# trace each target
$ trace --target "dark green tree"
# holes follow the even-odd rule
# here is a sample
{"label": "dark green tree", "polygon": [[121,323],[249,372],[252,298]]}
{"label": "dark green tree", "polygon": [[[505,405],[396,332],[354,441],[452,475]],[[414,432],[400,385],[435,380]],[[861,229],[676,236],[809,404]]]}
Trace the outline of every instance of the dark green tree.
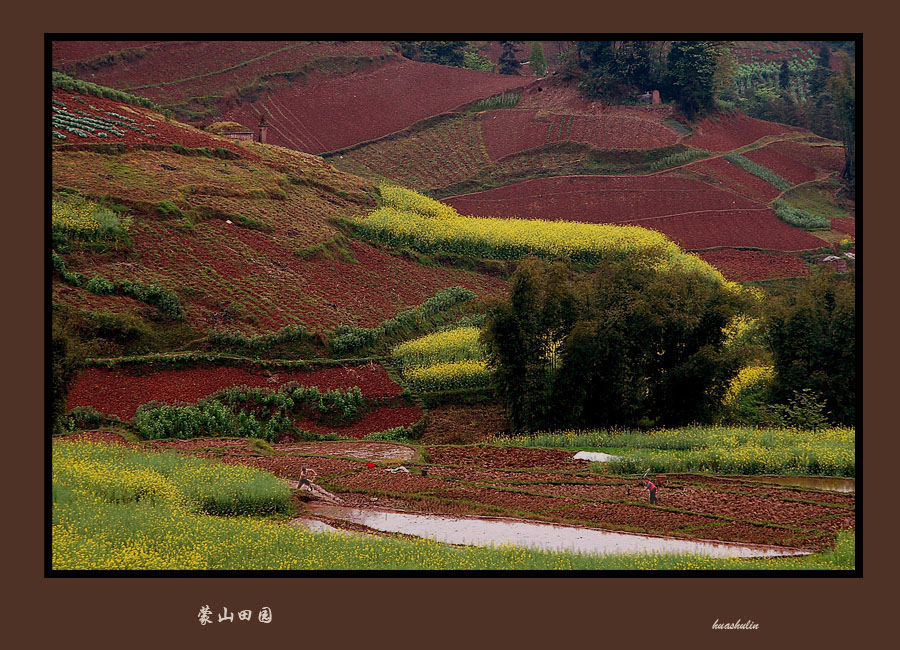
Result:
{"label": "dark green tree", "polygon": [[717,63],[722,51],[722,45],[713,41],[676,41],[672,45],[668,58],[668,84],[679,106],[688,118],[692,119],[707,113],[712,109],[715,96]]}
{"label": "dark green tree", "polygon": [[772,303],[765,319],[766,337],[771,351],[776,375],[771,398],[773,402],[787,404],[804,390],[822,398],[832,421],[844,424],[854,424],[856,409],[856,338],[855,285],[852,275],[843,278],[834,273],[822,271],[816,274],[795,294],[782,297]]}
{"label": "dark green tree", "polygon": [[501,53],[498,61],[499,65],[498,70],[500,74],[512,75],[516,75],[520,74],[520,69],[521,65],[515,56],[519,49],[517,41],[501,41]]}
{"label": "dark green tree", "polygon": [[779,85],[781,89],[787,89],[790,83],[791,73],[789,65],[787,61],[783,60],[780,68],[779,75]]}
{"label": "dark green tree", "polygon": [[818,56],[818,66],[826,69],[830,69],[830,61],[831,55],[829,47],[826,45],[822,45],[819,51]]}
{"label": "dark green tree", "polygon": [[852,193],[855,183],[855,101],[856,95],[855,80],[849,65],[846,65],[844,74],[829,79],[829,93],[835,106],[836,121],[841,140],[844,146],[845,162],[842,175],[848,182]]}
{"label": "dark green tree", "polygon": [[404,56],[413,60],[457,67],[464,67],[464,58],[467,45],[466,41],[406,41],[401,43],[401,51]]}

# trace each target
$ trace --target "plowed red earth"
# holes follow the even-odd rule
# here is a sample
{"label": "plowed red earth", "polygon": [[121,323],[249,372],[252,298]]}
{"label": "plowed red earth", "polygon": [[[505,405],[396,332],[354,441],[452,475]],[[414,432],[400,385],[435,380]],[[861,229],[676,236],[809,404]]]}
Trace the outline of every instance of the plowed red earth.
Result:
{"label": "plowed red earth", "polygon": [[780,251],[799,251],[819,248],[824,245],[823,240],[784,223],[769,209],[731,210],[704,212],[652,219],[644,219],[630,223],[662,232],[685,249],[695,251],[719,247],[750,247]]}
{"label": "plowed red earth", "polygon": [[831,218],[831,227],[835,230],[849,235],[855,238],[855,218]]}
{"label": "plowed red earth", "polygon": [[[365,461],[334,457],[352,455],[343,447],[335,448],[336,443],[304,444],[301,451],[292,451],[290,446],[276,446],[284,455],[253,457],[245,441],[205,439],[152,443],[154,449],[174,449],[200,457],[252,466],[295,481],[303,466],[316,470],[319,482],[350,506],[367,507],[377,498],[377,506],[417,512],[453,515],[496,515],[690,538],[774,545],[820,550],[830,547],[838,530],[855,528],[855,497],[851,494],[838,494],[755,483],[735,477],[721,478],[696,475],[654,476],[659,486],[657,507],[649,507],[646,493],[637,484],[637,478],[592,473],[588,462],[572,460],[572,452],[560,450],[458,446],[426,446],[428,476],[423,476],[410,464],[411,474],[385,472],[383,464],[368,468]],[[121,441],[120,437],[103,431],[84,434],[85,439]]]}
{"label": "plowed red earth", "polygon": [[617,113],[596,116],[585,115],[552,114],[537,110],[519,109],[506,109],[486,112],[480,118],[485,146],[490,157],[495,160],[511,154],[554,142],[564,141],[583,142],[602,149],[650,149],[675,144],[679,138],[679,134],[657,121],[643,119],[639,116]]}
{"label": "plowed red earth", "polygon": [[767,203],[780,195],[780,190],[758,177],[745,171],[724,158],[720,157],[699,162],[688,167],[692,171],[708,176],[722,183],[734,192],[758,202]]}
{"label": "plowed red earth", "polygon": [[325,390],[358,386],[368,398],[387,398],[399,395],[401,388],[388,375],[383,366],[373,365],[326,368],[313,371],[277,370],[268,373],[240,368],[221,367],[161,370],[148,374],[137,374],[123,370],[89,368],[78,375],[70,391],[67,404],[68,408],[91,407],[104,414],[118,416],[123,419],[131,419],[139,405],[151,401],[168,403],[183,402],[194,402],[219,390],[233,386],[243,386],[276,388],[291,381]]}
{"label": "plowed red earth", "polygon": [[817,177],[816,170],[800,161],[791,152],[777,146],[784,143],[777,143],[745,153],[745,157],[765,167],[794,184],[802,183],[813,180]]}
{"label": "plowed red earth", "polygon": [[729,151],[752,143],[764,137],[778,135],[801,130],[798,128],[748,117],[740,112],[729,116],[719,116],[707,118],[697,124],[695,132],[690,137],[686,139],[685,144],[714,152]]}
{"label": "plowed red earth", "polygon": [[475,193],[456,196],[443,200],[463,214],[477,216],[489,216],[578,221],[597,223],[619,223],[639,219],[708,210],[735,210],[761,208],[759,203],[735,194],[721,190],[695,179],[656,175],[639,177],[572,176],[534,179]]}
{"label": "plowed red earth", "polygon": [[268,142],[312,153],[322,153],[380,137],[403,129],[418,121],[479,99],[523,86],[532,80],[513,75],[503,75],[419,62],[398,58],[392,58],[387,61],[350,75],[312,79],[306,84],[292,84],[278,89],[251,105],[246,103],[225,112],[223,118],[246,124],[257,124],[261,111],[269,122]]}
{"label": "plowed red earth", "polygon": [[335,434],[348,437],[361,438],[373,433],[385,431],[397,427],[410,427],[422,419],[424,413],[418,406],[410,405],[408,406],[385,406],[374,409],[359,420],[347,426],[333,426],[310,420],[299,420],[294,423],[300,429],[320,434]]}
{"label": "plowed red earth", "polygon": [[755,281],[776,278],[782,278],[806,276],[809,272],[809,268],[802,258],[792,255],[776,255],[757,251],[743,250],[715,250],[699,253],[700,257],[720,270],[727,279],[735,281]]}

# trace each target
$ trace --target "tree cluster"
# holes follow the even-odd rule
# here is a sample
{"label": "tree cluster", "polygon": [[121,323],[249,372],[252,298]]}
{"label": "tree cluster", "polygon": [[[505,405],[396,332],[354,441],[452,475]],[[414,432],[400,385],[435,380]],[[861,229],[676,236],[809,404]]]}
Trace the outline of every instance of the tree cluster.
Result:
{"label": "tree cluster", "polygon": [[587,276],[577,276],[563,264],[528,260],[521,263],[513,276],[510,300],[493,305],[482,340],[513,430],[528,430],[645,425],[674,425],[711,420],[731,380],[744,363],[742,350],[726,345],[724,329],[733,316],[751,308],[750,299],[704,277],[687,271],[653,271],[645,266],[625,262],[606,266]]}
{"label": "tree cluster", "polygon": [[766,316],[765,332],[775,371],[775,379],[769,400],[775,403],[787,403],[806,392],[824,401],[828,419],[834,422],[851,425],[856,421],[856,337],[855,284],[853,274],[842,277],[834,273],[821,272],[816,274],[795,294],[781,297],[773,302]]}

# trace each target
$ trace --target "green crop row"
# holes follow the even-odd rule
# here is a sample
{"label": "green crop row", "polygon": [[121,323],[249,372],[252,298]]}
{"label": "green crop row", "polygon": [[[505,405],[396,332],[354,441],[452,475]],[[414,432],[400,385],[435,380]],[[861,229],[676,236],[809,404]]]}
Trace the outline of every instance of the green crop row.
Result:
{"label": "green crop row", "polygon": [[722,156],[727,160],[748,172],[758,177],[774,186],[780,190],[785,191],[791,188],[792,184],[787,180],[776,174],[764,166],[754,162],[739,154],[735,153],[729,153]]}
{"label": "green crop row", "polygon": [[830,222],[826,217],[819,216],[807,211],[790,205],[784,201],[780,200],[776,200],[772,204],[773,209],[779,218],[790,225],[806,230],[826,230],[830,229]]}

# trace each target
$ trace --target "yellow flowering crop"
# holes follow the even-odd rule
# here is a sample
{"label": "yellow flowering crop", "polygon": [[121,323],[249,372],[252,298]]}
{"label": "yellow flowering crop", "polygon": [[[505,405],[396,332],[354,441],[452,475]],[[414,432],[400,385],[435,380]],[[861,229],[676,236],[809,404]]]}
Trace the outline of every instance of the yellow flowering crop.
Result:
{"label": "yellow flowering crop", "polygon": [[430,366],[414,367],[407,369],[404,374],[407,381],[415,388],[421,390],[449,390],[463,388],[474,388],[486,386],[490,383],[491,371],[483,361],[471,360],[439,363]]}
{"label": "yellow flowering crop", "polygon": [[473,360],[482,360],[482,351],[479,344],[480,329],[476,327],[460,327],[447,331],[433,333],[395,346],[392,351],[392,356],[406,366],[423,366],[439,362]]}

